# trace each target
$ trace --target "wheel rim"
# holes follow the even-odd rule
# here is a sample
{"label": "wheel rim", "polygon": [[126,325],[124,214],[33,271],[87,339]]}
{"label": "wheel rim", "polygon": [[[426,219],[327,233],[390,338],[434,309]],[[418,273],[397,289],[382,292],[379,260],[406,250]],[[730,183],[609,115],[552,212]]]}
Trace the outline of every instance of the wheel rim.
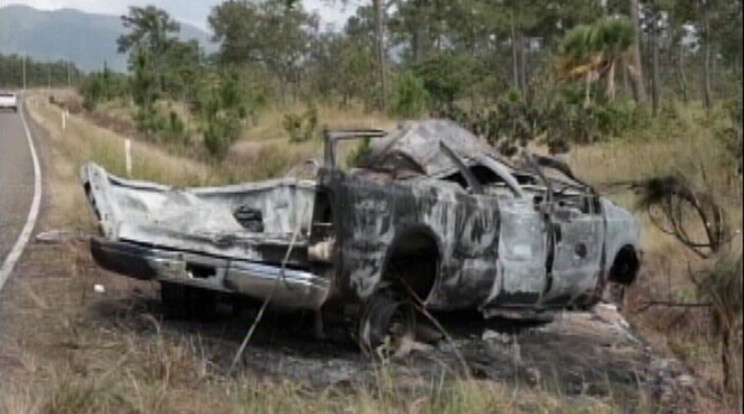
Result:
{"label": "wheel rim", "polygon": [[362,349],[367,355],[390,356],[407,340],[413,341],[415,330],[415,310],[409,301],[400,301],[381,295],[373,298],[366,305],[359,325],[359,341]]}

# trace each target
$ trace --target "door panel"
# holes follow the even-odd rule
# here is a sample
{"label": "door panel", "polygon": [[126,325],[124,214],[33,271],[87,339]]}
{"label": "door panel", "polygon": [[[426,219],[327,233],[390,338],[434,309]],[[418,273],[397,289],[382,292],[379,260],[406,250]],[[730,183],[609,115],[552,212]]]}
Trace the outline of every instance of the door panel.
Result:
{"label": "door panel", "polygon": [[552,224],[555,231],[555,250],[551,272],[552,277],[549,289],[542,301],[546,305],[560,305],[570,301],[593,287],[598,279],[601,268],[602,244],[604,237],[604,227],[601,213],[594,210],[594,206],[588,202],[591,196],[581,196],[579,203],[564,202],[558,197],[551,219]]}
{"label": "door panel", "polygon": [[534,202],[530,197],[502,200],[500,205],[501,222],[498,259],[499,277],[491,297],[500,305],[533,305],[537,303],[545,287],[546,281],[546,263],[548,252],[548,237],[547,224],[542,213],[534,208]]}

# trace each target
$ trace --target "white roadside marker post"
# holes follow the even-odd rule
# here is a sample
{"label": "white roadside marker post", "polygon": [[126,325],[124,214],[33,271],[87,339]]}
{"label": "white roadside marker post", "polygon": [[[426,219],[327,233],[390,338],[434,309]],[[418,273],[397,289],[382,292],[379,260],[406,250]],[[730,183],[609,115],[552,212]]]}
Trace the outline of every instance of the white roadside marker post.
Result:
{"label": "white roadside marker post", "polygon": [[127,138],[126,140],[125,138],[125,165],[127,174],[129,178],[131,178],[132,170],[131,149],[131,140]]}
{"label": "white roadside marker post", "polygon": [[66,118],[64,110],[62,111],[61,112],[61,122],[62,130],[65,130],[66,128]]}

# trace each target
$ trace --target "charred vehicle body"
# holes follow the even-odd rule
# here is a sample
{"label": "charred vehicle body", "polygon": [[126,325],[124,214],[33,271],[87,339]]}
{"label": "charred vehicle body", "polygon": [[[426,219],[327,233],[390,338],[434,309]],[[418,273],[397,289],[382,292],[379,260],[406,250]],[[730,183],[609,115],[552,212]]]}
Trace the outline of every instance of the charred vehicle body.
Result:
{"label": "charred vehicle body", "polygon": [[[164,305],[179,308],[190,298],[184,292],[219,292],[249,296],[278,306],[319,310],[338,306],[358,310],[362,343],[371,346],[385,335],[396,315],[410,321],[410,307],[433,310],[478,309],[546,309],[564,307],[590,307],[598,301],[607,283],[630,284],[639,270],[639,225],[630,213],[597,194],[593,188],[575,177],[563,161],[525,153],[519,162],[507,160],[480,139],[448,120],[405,122],[389,133],[372,130],[327,131],[324,160],[312,180],[286,178],[215,188],[178,188],[118,178],[92,163],[82,167],[82,182],[91,205],[98,218],[101,236],[91,238],[92,255],[101,266],[129,277],[160,280]],[[336,165],[337,144],[344,139],[368,138],[371,148],[356,168],[342,169]]]}

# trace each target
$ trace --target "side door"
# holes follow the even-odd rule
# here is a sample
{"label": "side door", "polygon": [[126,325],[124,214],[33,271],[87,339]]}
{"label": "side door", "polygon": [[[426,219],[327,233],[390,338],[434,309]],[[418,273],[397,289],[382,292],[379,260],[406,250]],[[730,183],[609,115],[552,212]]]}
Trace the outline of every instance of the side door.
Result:
{"label": "side door", "polygon": [[492,297],[499,306],[530,306],[538,303],[547,284],[547,263],[551,246],[549,242],[548,221],[541,211],[542,195],[527,192],[527,197],[508,200],[502,199],[499,204],[501,217],[497,266],[498,274]]}
{"label": "side door", "polygon": [[596,202],[596,195],[588,191],[560,190],[555,192],[550,217],[554,235],[554,256],[552,262],[550,283],[540,304],[547,306],[562,306],[570,303],[584,293],[593,289],[599,280],[602,267],[605,227],[600,203]]}
{"label": "side door", "polygon": [[548,275],[547,268],[551,247],[549,229],[549,222],[546,212],[547,203],[549,199],[547,189],[542,185],[522,186],[512,174],[500,164],[491,159],[483,159],[482,162],[501,178],[502,191],[486,192],[498,205],[500,219],[498,247],[494,283],[486,305],[499,306],[533,306],[539,302],[542,294],[545,290]]}

